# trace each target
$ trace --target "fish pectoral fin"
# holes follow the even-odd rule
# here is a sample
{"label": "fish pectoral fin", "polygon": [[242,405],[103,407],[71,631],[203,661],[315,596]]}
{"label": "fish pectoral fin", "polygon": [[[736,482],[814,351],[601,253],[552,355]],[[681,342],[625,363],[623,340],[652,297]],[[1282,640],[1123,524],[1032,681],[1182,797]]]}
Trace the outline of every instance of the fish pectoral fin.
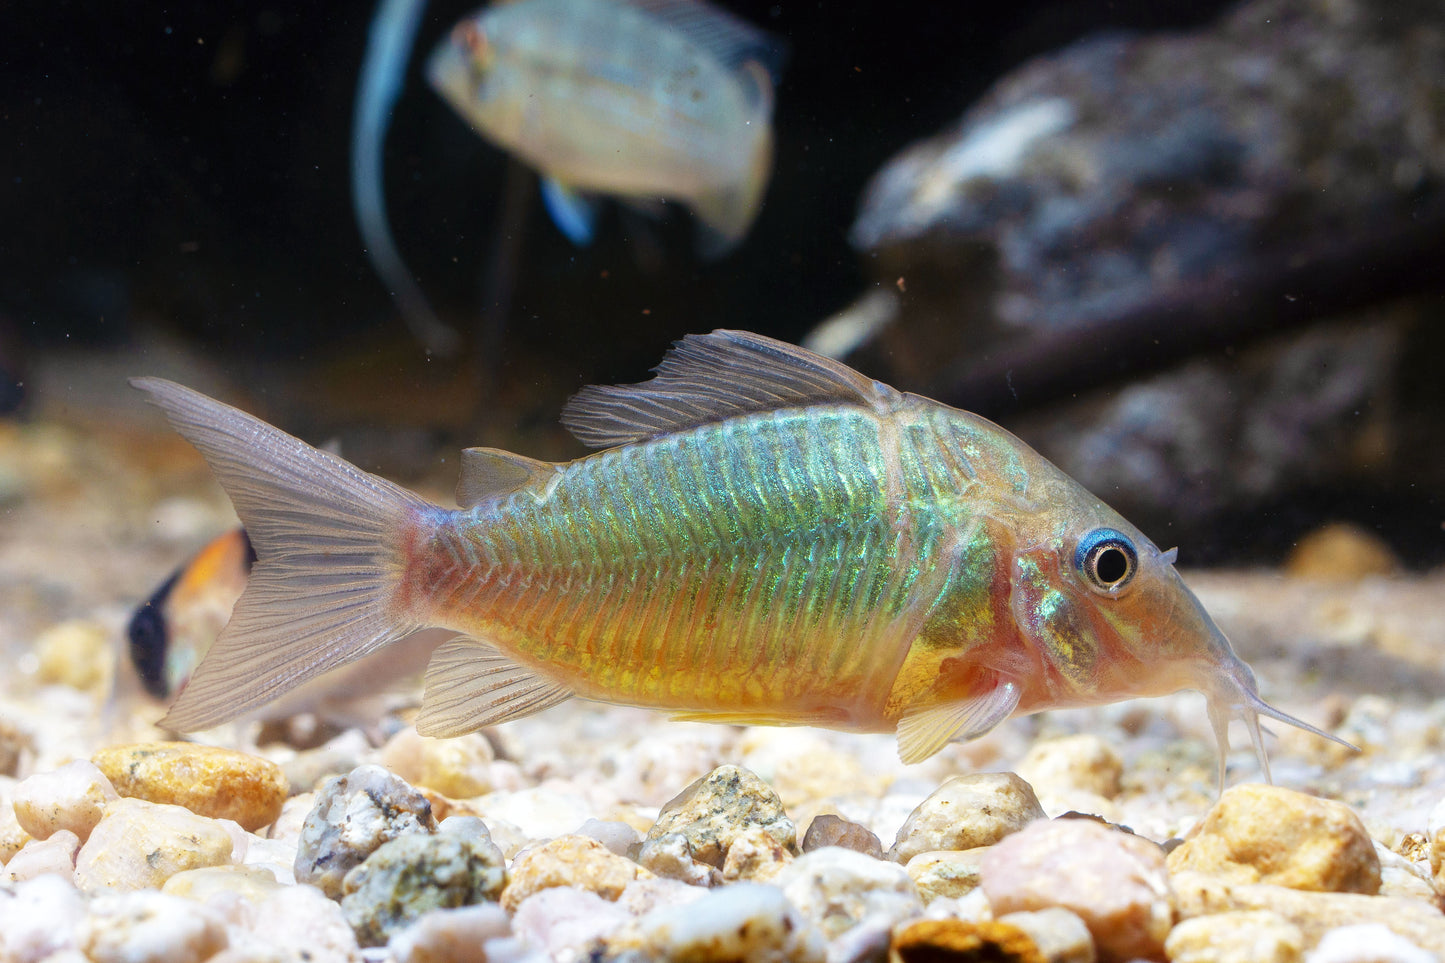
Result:
{"label": "fish pectoral fin", "polygon": [[478,447],[465,449],[461,453],[461,472],[455,496],[460,507],[465,508],[524,489],[532,491],[540,500],[548,494],[560,478],[559,467],[554,463],[538,460],[499,449]]}
{"label": "fish pectoral fin", "polygon": [[538,712],[571,698],[573,691],[518,664],[487,643],[464,637],[445,642],[434,653],[426,670],[424,695],[416,723],[419,734],[436,737],[454,737]]}
{"label": "fish pectoral fin", "polygon": [[545,207],[556,226],[575,246],[584,247],[590,245],[594,237],[598,202],[551,178],[544,177],[541,182],[541,191]]}
{"label": "fish pectoral fin", "polygon": [[920,762],[940,751],[949,741],[967,741],[984,735],[1010,716],[1017,707],[1022,692],[1016,683],[999,679],[996,685],[969,699],[906,711],[898,723],[897,733],[899,756],[906,765]]}

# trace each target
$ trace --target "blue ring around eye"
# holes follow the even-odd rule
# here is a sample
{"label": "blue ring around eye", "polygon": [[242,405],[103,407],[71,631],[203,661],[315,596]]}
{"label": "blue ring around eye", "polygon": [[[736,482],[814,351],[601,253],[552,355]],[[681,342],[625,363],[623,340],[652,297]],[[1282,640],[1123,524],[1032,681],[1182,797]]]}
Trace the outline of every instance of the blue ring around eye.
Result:
{"label": "blue ring around eye", "polygon": [[1128,581],[1137,567],[1137,551],[1129,538],[1119,531],[1109,528],[1098,528],[1080,538],[1076,549],[1074,563],[1076,570],[1093,584],[1085,565],[1096,550],[1107,547],[1116,547],[1127,556],[1129,564],[1126,575],[1116,585]]}

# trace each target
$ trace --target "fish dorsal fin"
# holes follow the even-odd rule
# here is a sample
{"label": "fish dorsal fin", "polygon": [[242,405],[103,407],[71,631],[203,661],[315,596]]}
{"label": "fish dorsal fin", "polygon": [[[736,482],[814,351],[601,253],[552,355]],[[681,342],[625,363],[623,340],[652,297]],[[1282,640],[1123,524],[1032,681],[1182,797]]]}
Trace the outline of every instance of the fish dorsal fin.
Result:
{"label": "fish dorsal fin", "polygon": [[498,449],[477,447],[465,449],[461,452],[461,472],[455,496],[460,507],[469,508],[477,504],[525,489],[531,490],[540,500],[549,493],[561,476],[557,465]]}
{"label": "fish dorsal fin", "polygon": [[706,335],[688,335],[666,354],[652,380],[634,385],[585,387],[568,401],[560,420],[583,443],[593,447],[607,447],[635,442],[748,413],[830,402],[859,405],[885,413],[902,397],[892,389],[840,363],[787,343],[744,331],[718,330]]}
{"label": "fish dorsal fin", "polygon": [[1010,716],[1017,707],[1021,694],[1019,685],[1000,680],[989,689],[972,698],[908,711],[900,719],[897,730],[898,748],[901,760],[906,764],[918,763],[938,752],[950,741],[966,741],[984,735]]}
{"label": "fish dorsal fin", "polygon": [[696,0],[621,0],[627,5],[640,10],[684,36],[728,68],[737,68],[749,60],[755,60],[763,64],[776,84],[787,56],[787,44],[782,38],[769,33],[713,5]]}
{"label": "fish dorsal fin", "polygon": [[561,684],[544,678],[511,660],[489,644],[461,636],[443,644],[433,653],[426,672],[423,700],[416,722],[417,731],[424,736],[453,737],[541,711],[572,697],[573,692]]}

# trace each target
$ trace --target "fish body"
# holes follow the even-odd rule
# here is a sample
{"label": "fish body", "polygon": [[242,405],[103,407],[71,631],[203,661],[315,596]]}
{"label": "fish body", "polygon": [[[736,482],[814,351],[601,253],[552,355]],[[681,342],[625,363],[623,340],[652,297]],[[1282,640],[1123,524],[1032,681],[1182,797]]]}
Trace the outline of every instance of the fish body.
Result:
{"label": "fish body", "polygon": [[714,242],[723,248],[739,241],[757,214],[771,169],[773,82],[768,66],[778,45],[767,34],[697,0],[519,0],[493,5],[461,23],[433,55],[428,66],[429,81],[480,134],[524,160],[552,183],[546,195],[555,220],[579,243],[590,237],[592,212],[582,194],[607,194],[646,203],[665,198],[688,204],[713,233]]}
{"label": "fish body", "polygon": [[1258,713],[1303,726],[1259,700],[1252,675],[1174,570],[1174,558],[1014,436],[980,417],[875,382],[837,362],[755,334],[723,331],[683,339],[646,384],[582,390],[562,418],[582,441],[606,450],[568,463],[547,463],[487,448],[464,451],[457,510],[441,508],[222,404],[165,381],[137,382],[210,461],[257,545],[258,562],[235,616],[166,719],[177,728],[207,727],[426,624],[463,633],[432,656],[418,728],[429,735],[455,735],[545,708],[573,696],[665,709],[685,718],[897,732],[902,759],[918,762],[954,739],[980,736],[1011,715],[1193,689],[1204,691],[1220,738],[1231,716],[1244,716],[1257,740]]}

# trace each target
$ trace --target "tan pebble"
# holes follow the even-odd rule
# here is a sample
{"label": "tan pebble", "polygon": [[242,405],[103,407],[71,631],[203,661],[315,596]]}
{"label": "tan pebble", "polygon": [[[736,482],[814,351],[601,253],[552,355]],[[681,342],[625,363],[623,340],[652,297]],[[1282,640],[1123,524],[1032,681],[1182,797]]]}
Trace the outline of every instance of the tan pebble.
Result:
{"label": "tan pebble", "polygon": [[100,692],[108,688],[115,659],[112,654],[109,630],[98,622],[76,620],[58,624],[46,630],[35,640],[34,651],[38,661],[36,680],[42,684],[62,685],[83,691]]}
{"label": "tan pebble", "polygon": [[1019,766],[1019,775],[1041,795],[1048,793],[1067,795],[1070,790],[1077,790],[1111,800],[1120,793],[1123,765],[1119,755],[1108,743],[1093,734],[1079,734],[1036,742]]}
{"label": "tan pebble", "polygon": [[979,886],[982,860],[989,847],[981,847],[968,850],[958,851],[947,850],[921,853],[910,859],[906,867],[907,873],[917,887],[920,897],[925,905],[938,898],[957,898],[965,895]]}
{"label": "tan pebble", "polygon": [[1260,910],[1256,911],[1232,911],[1185,920],[1174,927],[1165,943],[1165,951],[1171,963],[1297,963],[1302,959],[1304,938],[1299,928],[1276,912]]}
{"label": "tan pebble", "polygon": [[1428,859],[1437,891],[1445,894],[1445,799],[1441,799],[1427,816],[1427,851]]}
{"label": "tan pebble", "polygon": [[466,799],[493,792],[491,765],[495,758],[490,742],[479,732],[452,738],[432,738],[419,735],[414,728],[409,727],[397,733],[382,750],[380,763],[417,788],[429,789],[453,799]]}
{"label": "tan pebble", "polygon": [[231,833],[220,822],[198,815],[180,807],[124,798],[111,803],[77,856],[75,875],[77,885],[85,892],[158,888],[172,875],[185,870],[232,863],[235,842]]}
{"label": "tan pebble", "polygon": [[1035,823],[995,844],[983,858],[981,887],[997,915],[1060,906],[1077,914],[1088,925],[1101,959],[1158,958],[1174,916],[1163,850],[1150,841],[1112,829],[1091,820],[1067,819]]}
{"label": "tan pebble", "polygon": [[80,840],[74,833],[67,830],[58,830],[43,840],[35,838],[29,842],[5,864],[0,874],[0,879],[15,882],[47,874],[53,874],[70,878],[73,873],[76,855],[80,846]]}
{"label": "tan pebble", "polygon": [[919,853],[943,850],[963,850],[992,845],[1008,835],[1046,816],[1029,784],[1013,773],[980,773],[949,778],[908,816],[888,854],[889,859],[905,864]]}
{"label": "tan pebble", "polygon": [[280,767],[260,757],[225,748],[178,742],[120,746],[100,750],[92,759],[122,796],[181,806],[199,815],[233,820],[248,831],[256,831],[276,821],[289,790]]}
{"label": "tan pebble", "polygon": [[652,877],[650,872],[631,860],[614,854],[598,841],[587,837],[573,835],[561,837],[520,854],[513,863],[509,873],[509,881],[501,896],[501,905],[512,913],[524,899],[544,889],[563,886],[572,886],[591,892],[607,900],[616,900],[629,882],[635,879]]}
{"label": "tan pebble", "polygon": [[725,882],[748,880],[759,882],[768,882],[793,859],[792,852],[775,838],[770,831],[760,827],[752,827],[737,835],[729,845],[722,869],[722,877]]}
{"label": "tan pebble", "polygon": [[952,919],[916,921],[894,932],[889,952],[890,963],[934,963],[945,960],[962,963],[1046,963],[1039,949],[1023,930],[1013,925],[994,921],[974,922]]}
{"label": "tan pebble", "polygon": [[65,829],[75,834],[83,841],[101,818],[105,805],[120,797],[105,775],[94,764],[79,759],[51,772],[35,774],[25,779],[16,787],[14,795],[15,816],[24,829],[37,838],[44,839],[57,830]]}
{"label": "tan pebble", "polygon": [[802,841],[801,850],[806,852],[827,846],[837,846],[853,850],[880,859],[884,858],[884,851],[878,837],[865,826],[830,813],[824,813],[815,817],[810,823]]}
{"label": "tan pebble", "polygon": [[1373,842],[1357,816],[1346,805],[1278,787],[1251,784],[1229,788],[1167,860],[1171,873],[1193,870],[1210,873],[1234,883],[1267,883],[1305,890],[1375,894],[1380,889],[1380,864]]}
{"label": "tan pebble", "polygon": [[225,865],[182,871],[168,878],[161,888],[162,892],[203,903],[209,902],[219,894],[233,894],[250,903],[258,903],[284,888],[272,873],[266,870],[243,865]]}
{"label": "tan pebble", "polygon": [[1096,963],[1096,954],[1092,937],[1085,922],[1075,913],[1060,907],[1052,907],[1041,910],[1006,914],[998,918],[998,922],[1018,927],[1032,939],[1047,963]]}
{"label": "tan pebble", "polygon": [[1332,523],[1309,533],[1299,540],[1285,561],[1284,570],[1289,576],[1330,581],[1353,581],[1372,575],[1388,575],[1400,570],[1399,561],[1388,544],[1376,534],[1350,523]]}
{"label": "tan pebble", "polygon": [[1299,890],[1271,884],[1233,884],[1201,872],[1183,871],[1170,877],[1180,920],[1238,910],[1266,910],[1277,914],[1299,928],[1303,935],[1303,945],[1307,953],[1330,930],[1337,927],[1379,922],[1398,935],[1438,956],[1445,956],[1445,918],[1438,908],[1412,899],[1399,899],[1350,893],[1331,893]]}

